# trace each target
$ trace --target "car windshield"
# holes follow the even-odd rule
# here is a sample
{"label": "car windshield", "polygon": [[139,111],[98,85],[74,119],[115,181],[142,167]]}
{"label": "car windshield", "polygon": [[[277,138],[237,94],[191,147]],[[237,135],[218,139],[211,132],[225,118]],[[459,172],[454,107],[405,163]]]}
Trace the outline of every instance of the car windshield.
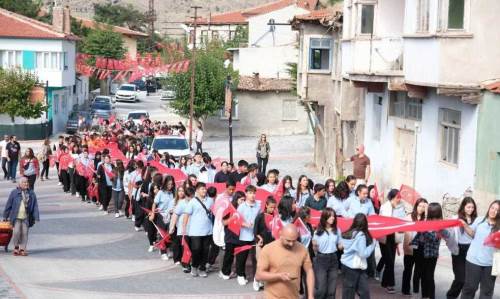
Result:
{"label": "car windshield", "polygon": [[135,91],[135,87],[133,86],[122,86],[121,85],[120,90],[129,91]]}
{"label": "car windshield", "polygon": [[110,101],[109,98],[100,97],[96,97],[94,101],[95,102],[108,102]]}
{"label": "car windshield", "polygon": [[188,145],[186,140],[184,139],[170,138],[167,138],[163,139],[156,139],[154,140],[152,145],[153,149],[160,150],[184,150],[188,149]]}
{"label": "car windshield", "polygon": [[129,113],[128,116],[128,118],[136,119],[140,119],[142,117],[146,118],[146,114],[144,113]]}
{"label": "car windshield", "polygon": [[94,102],[91,107],[92,109],[97,110],[111,110],[111,107],[109,103],[103,102]]}

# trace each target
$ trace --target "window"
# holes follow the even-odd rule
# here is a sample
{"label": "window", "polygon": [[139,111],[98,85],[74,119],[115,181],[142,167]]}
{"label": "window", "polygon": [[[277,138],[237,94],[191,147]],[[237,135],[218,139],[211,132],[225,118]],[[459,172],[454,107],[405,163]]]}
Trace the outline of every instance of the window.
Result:
{"label": "window", "polygon": [[201,42],[204,43],[208,43],[208,30],[202,30],[201,33]]}
{"label": "window", "polygon": [[330,68],[331,48],[332,40],[327,38],[310,38],[310,70],[329,70]]}
{"label": "window", "polygon": [[422,99],[417,99],[409,98],[406,93],[400,92],[390,92],[390,108],[389,115],[392,116],[407,119],[420,121],[422,118],[422,106],[423,102]]}
{"label": "window", "polygon": [[54,70],[60,70],[67,69],[67,52],[36,52],[35,59],[35,65],[37,69]]}
{"label": "window", "polygon": [[285,99],[283,101],[282,116],[282,120],[297,120],[297,101],[294,99]]}
{"label": "window", "polygon": [[215,40],[219,39],[219,31],[212,31],[212,39],[216,39]]}
{"label": "window", "polygon": [[418,1],[417,14],[417,32],[428,32],[429,28],[429,0],[420,0]]}
{"label": "window", "polygon": [[[233,99],[232,106],[232,119],[234,120],[239,118],[238,103],[236,99]],[[223,107],[221,110],[220,108],[220,119],[222,120],[226,120],[229,118],[225,116],[225,112]]]}
{"label": "window", "polygon": [[465,4],[465,0],[449,0],[448,9],[448,29],[464,29],[464,16]]}
{"label": "window", "polygon": [[361,16],[361,24],[360,29],[361,27],[361,34],[373,34],[374,14],[374,5],[362,5]]}
{"label": "window", "polygon": [[441,108],[439,113],[441,132],[441,155],[440,159],[446,162],[457,165],[458,161],[461,121],[461,112],[459,111],[443,108]]}
{"label": "window", "polygon": [[10,50],[0,50],[0,67],[6,68],[21,67],[22,67],[22,51]]}

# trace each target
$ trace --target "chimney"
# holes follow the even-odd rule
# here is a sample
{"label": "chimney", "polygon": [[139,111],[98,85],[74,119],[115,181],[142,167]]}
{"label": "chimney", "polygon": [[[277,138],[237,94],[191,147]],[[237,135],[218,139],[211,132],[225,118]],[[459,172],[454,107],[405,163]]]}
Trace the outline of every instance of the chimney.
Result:
{"label": "chimney", "polygon": [[253,84],[255,87],[259,87],[261,83],[260,81],[260,77],[258,72],[254,72],[253,74],[254,74],[253,80]]}
{"label": "chimney", "polygon": [[67,34],[71,34],[71,27],[70,10],[68,6],[62,7],[61,5],[57,5],[53,7],[52,15],[53,13],[52,25],[53,29],[61,33]]}

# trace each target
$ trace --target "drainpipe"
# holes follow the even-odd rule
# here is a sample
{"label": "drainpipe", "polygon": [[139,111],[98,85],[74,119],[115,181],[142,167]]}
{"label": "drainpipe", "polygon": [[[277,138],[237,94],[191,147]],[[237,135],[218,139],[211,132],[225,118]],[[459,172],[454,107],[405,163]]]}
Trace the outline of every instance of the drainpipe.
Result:
{"label": "drainpipe", "polygon": [[415,148],[414,153],[414,161],[413,178],[412,186],[416,191],[416,179],[417,159],[418,141],[418,135],[420,128],[420,127],[418,123],[415,123],[415,129],[414,148]]}

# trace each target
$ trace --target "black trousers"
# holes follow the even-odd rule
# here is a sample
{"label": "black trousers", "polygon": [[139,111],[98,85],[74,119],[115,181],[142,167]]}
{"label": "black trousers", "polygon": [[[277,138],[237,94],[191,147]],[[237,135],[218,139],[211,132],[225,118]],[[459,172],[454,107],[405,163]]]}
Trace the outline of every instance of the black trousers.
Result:
{"label": "black trousers", "polygon": [[111,186],[103,185],[105,186],[100,185],[98,188],[99,196],[100,203],[101,203],[103,207],[103,211],[107,211],[111,198],[112,194],[112,190]]}
{"label": "black trousers", "polygon": [[134,221],[135,227],[136,227],[140,228],[143,224],[145,219],[146,214],[145,213],[141,208],[141,206],[144,207],[144,202],[142,199],[138,201],[137,201],[133,198],[132,197],[132,202],[134,206],[135,223]]}
{"label": "black trousers", "polygon": [[48,178],[50,165],[50,161],[51,160],[47,159],[46,160],[42,162],[42,169],[40,177],[43,178]]}
{"label": "black trousers", "polygon": [[[251,254],[252,262],[252,267],[251,272],[249,277],[255,277],[256,268],[256,264],[255,247],[252,247],[252,249],[241,252],[237,255],[236,256],[236,272],[238,276],[242,276],[246,278],[247,277],[246,272],[246,262],[249,255]],[[252,241],[242,241],[242,244],[239,246],[248,245],[252,245],[255,243]]]}
{"label": "black trousers", "polygon": [[258,154],[257,157],[257,161],[259,172],[260,173],[266,173],[266,170],[268,162],[268,157],[264,158],[260,158]]}
{"label": "black trousers", "polygon": [[433,258],[423,258],[423,269],[421,281],[422,298],[426,298],[435,299],[435,287],[434,274],[437,262],[437,257]]}
{"label": "black trousers", "polygon": [[465,274],[466,276],[465,269],[466,257],[470,244],[459,244],[459,255],[452,255],[452,268],[453,266],[454,279],[450,288],[447,293],[447,298],[458,298],[461,292],[465,282]]}
{"label": "black trousers", "polygon": [[59,162],[55,162],[56,169],[58,174],[58,179],[60,183],[64,182],[62,180],[61,172],[59,170]]}
{"label": "black trousers", "polygon": [[[61,170],[59,175],[63,186],[63,191],[65,192],[69,192],[70,190],[70,179],[69,174],[67,170]],[[100,198],[101,200],[101,197]]]}
{"label": "black trousers", "polygon": [[172,235],[172,240],[171,247],[173,254],[173,258],[174,262],[181,262],[183,250],[182,241],[182,235],[177,235],[177,229],[175,229]]}
{"label": "black trousers", "polygon": [[[131,216],[134,212],[133,205],[127,193],[125,193],[125,209],[124,211],[127,218]],[[131,211],[133,213],[130,213],[130,209]],[[131,205],[132,205],[132,209],[131,209]]]}
{"label": "black trousers", "polygon": [[85,201],[86,199],[87,194],[88,180],[83,176],[81,176],[77,174],[75,174],[75,179],[76,191],[80,194],[82,201]]}
{"label": "black trousers", "polygon": [[76,173],[76,172],[74,168],[68,168],[68,172],[70,181],[70,189],[71,195],[76,195],[75,175]]}
{"label": "black trousers", "polygon": [[8,163],[6,162],[8,162],[6,157],[3,157],[2,160],[2,169],[4,173],[4,179],[9,179],[10,177],[8,167],[7,169]]}
{"label": "black trousers", "polygon": [[343,265],[342,269],[343,275],[343,282],[342,299],[354,299],[356,294],[358,295],[360,299],[370,299],[370,294],[368,282],[368,277],[365,271],[360,269],[352,269],[344,265]]}
{"label": "black trousers", "polygon": [[203,153],[202,146],[202,142],[196,142],[196,148],[197,146],[196,151],[198,153]]}
{"label": "black trousers", "polygon": [[210,240],[212,238],[212,234],[207,236],[189,236],[189,245],[191,250],[192,256],[191,264],[193,268],[197,268],[201,271],[206,271],[206,266],[208,259]]}
{"label": "black trousers", "polygon": [[[155,223],[159,228],[164,230],[168,232],[169,228],[169,223],[165,223],[163,218],[160,214],[156,214],[155,219],[154,218]],[[167,245],[164,250],[161,250],[161,254],[165,254],[167,253],[167,249],[168,245]],[[160,238],[162,238],[161,236],[160,234]]]}
{"label": "black trousers", "polygon": [[150,221],[148,217],[145,217],[144,226],[144,228],[147,234],[148,241],[150,246],[153,246],[154,244],[157,240],[157,230],[153,223]]}
{"label": "black trousers", "polygon": [[338,264],[337,257],[335,253],[324,254],[318,253],[314,259],[313,266],[314,270],[315,282],[314,299],[336,299],[336,292],[338,269]]}
{"label": "black trousers", "polygon": [[423,251],[421,248],[418,248],[413,250],[414,262],[415,263],[413,275],[413,292],[415,293],[419,293],[419,291],[422,279],[423,273],[423,264],[424,260]]}
{"label": "black trousers", "polygon": [[484,267],[476,265],[466,261],[465,272],[466,272],[465,283],[462,292],[461,299],[471,299],[476,298],[475,295],[479,286],[480,290],[479,299],[489,299],[493,297],[496,277],[491,275],[492,267]]}
{"label": "black trousers", "polygon": [[213,238],[211,238],[210,241],[210,246],[208,258],[208,262],[210,265],[214,265],[218,256],[220,251],[220,247],[215,244],[213,240]]}
{"label": "black trousers", "polygon": [[[405,295],[411,295],[411,281],[412,277],[413,267],[415,263],[415,260],[413,255],[404,255],[404,268],[402,276],[402,293]],[[414,277],[414,281],[413,285],[415,288],[415,284],[417,284],[420,282],[416,281],[415,283],[415,275]],[[418,291],[415,292],[418,293]]]}
{"label": "black trousers", "polygon": [[24,176],[27,178],[29,186],[29,190],[30,189],[34,191],[34,187],[36,179],[36,175],[34,174],[29,176]]}
{"label": "black trousers", "polygon": [[231,274],[231,270],[234,259],[234,248],[241,245],[239,245],[230,243],[226,243],[225,246],[225,250],[223,259],[221,272],[225,275],[229,276]]}
{"label": "black trousers", "polygon": [[382,255],[382,258],[384,262],[384,270],[381,281],[381,286],[385,288],[390,287],[395,287],[395,281],[394,266],[395,262],[396,250],[395,238],[394,234],[386,236],[386,243],[384,244],[380,243],[380,247]]}

